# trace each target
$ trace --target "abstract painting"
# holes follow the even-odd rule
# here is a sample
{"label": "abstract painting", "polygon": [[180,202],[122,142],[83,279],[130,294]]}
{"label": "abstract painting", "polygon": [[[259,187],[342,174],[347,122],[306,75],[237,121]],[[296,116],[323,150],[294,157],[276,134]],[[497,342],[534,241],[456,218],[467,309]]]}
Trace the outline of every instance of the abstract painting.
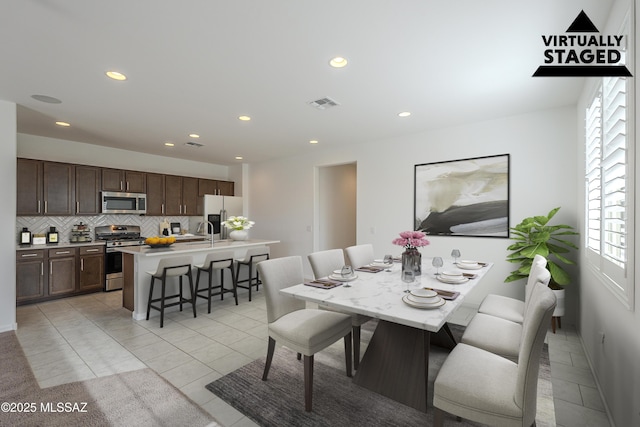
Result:
{"label": "abstract painting", "polygon": [[444,235],[509,238],[509,154],[414,165],[414,208],[415,230],[421,230],[429,235]]}

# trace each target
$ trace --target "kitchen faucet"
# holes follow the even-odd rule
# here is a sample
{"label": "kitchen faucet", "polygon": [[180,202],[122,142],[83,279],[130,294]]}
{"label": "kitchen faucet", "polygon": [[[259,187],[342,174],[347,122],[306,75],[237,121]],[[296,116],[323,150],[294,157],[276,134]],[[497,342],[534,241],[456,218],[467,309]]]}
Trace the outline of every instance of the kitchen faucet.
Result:
{"label": "kitchen faucet", "polygon": [[[204,224],[207,224],[211,226],[211,235],[210,233],[211,239],[211,246],[213,249],[214,245],[214,233],[213,235],[214,228],[213,224],[209,221],[203,221],[205,222],[200,222],[200,223],[196,231],[196,232],[200,232]],[[208,227],[207,230],[208,232]]]}

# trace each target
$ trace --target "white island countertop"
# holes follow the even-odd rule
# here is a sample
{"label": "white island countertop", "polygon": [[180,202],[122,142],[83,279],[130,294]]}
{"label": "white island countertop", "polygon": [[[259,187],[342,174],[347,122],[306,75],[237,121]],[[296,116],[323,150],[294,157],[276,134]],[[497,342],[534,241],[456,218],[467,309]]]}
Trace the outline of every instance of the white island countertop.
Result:
{"label": "white island countertop", "polygon": [[222,240],[214,241],[213,247],[210,241],[205,241],[187,242],[183,243],[177,242],[168,247],[156,248],[152,248],[147,245],[123,247],[116,248],[119,252],[146,257],[153,257],[171,255],[194,254],[194,253],[215,251],[220,250],[229,250],[246,249],[250,247],[268,245],[280,242],[276,240],[249,239],[244,241]]}

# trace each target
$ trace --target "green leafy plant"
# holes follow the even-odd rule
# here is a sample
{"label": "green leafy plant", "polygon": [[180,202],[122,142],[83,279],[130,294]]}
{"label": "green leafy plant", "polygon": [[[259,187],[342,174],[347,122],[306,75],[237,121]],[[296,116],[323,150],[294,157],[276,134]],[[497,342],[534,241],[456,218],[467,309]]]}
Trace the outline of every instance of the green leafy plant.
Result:
{"label": "green leafy plant", "polygon": [[524,218],[521,223],[511,228],[511,239],[516,241],[506,249],[513,252],[506,257],[508,262],[520,264],[519,268],[511,273],[504,282],[511,282],[528,277],[534,257],[538,254],[548,259],[547,268],[551,274],[550,287],[559,288],[570,283],[570,276],[559,264],[574,264],[576,263],[565,256],[573,249],[579,249],[572,241],[565,240],[565,236],[577,235],[572,226],[564,224],[554,225],[549,225],[549,221],[553,218],[560,208],[560,206],[551,210],[548,215]]}

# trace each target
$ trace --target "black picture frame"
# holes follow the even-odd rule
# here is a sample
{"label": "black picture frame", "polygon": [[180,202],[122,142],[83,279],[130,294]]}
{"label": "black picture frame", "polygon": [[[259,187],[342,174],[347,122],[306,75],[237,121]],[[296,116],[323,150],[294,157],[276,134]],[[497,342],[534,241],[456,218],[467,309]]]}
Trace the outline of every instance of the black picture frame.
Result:
{"label": "black picture frame", "polygon": [[419,164],[414,165],[414,229],[423,231],[428,235],[509,238],[510,187],[510,154],[488,156]]}

